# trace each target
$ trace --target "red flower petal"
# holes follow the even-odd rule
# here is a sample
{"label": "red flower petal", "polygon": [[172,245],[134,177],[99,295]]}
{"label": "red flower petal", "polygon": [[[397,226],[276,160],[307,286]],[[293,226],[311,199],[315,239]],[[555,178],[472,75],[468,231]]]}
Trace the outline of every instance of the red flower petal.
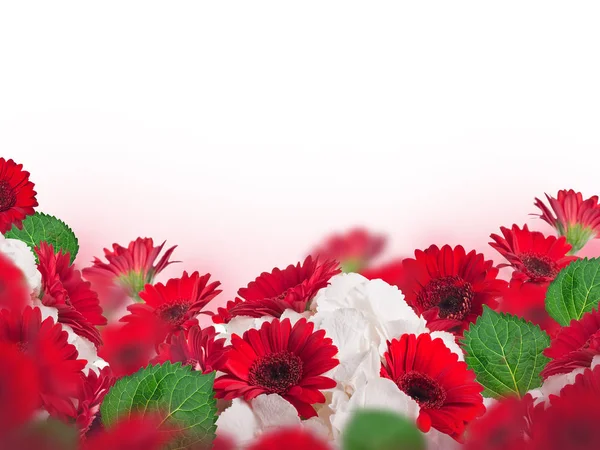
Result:
{"label": "red flower petal", "polygon": [[55,324],[53,318],[48,318],[42,321],[40,308],[25,307],[22,314],[16,311],[10,312],[6,310],[0,311],[0,343],[11,344],[15,346],[25,355],[34,361],[40,382],[40,399],[47,407],[67,413],[71,412],[73,407],[71,403],[65,399],[76,396],[81,384],[82,369],[86,366],[86,361],[77,359],[78,355],[76,348],[67,342],[68,337],[67,332],[63,330],[60,324]]}
{"label": "red flower petal", "polygon": [[332,448],[328,443],[309,432],[300,428],[283,428],[265,434],[261,436],[253,443],[248,448],[248,450],[280,450],[284,448],[287,450],[304,450],[308,449],[315,450],[331,450]]}

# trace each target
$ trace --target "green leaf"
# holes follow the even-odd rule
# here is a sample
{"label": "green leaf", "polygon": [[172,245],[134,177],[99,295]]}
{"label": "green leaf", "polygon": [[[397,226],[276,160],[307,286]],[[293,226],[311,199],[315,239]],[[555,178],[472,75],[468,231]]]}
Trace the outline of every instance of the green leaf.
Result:
{"label": "green leaf", "polygon": [[466,353],[465,360],[469,366],[475,373],[478,381],[484,388],[483,396],[496,398],[515,395],[521,397],[530,390],[541,386],[540,372],[548,362],[548,358],[541,353],[549,344],[550,340],[547,334],[535,325],[515,316],[495,312],[484,306],[484,312],[465,334],[462,345]]}
{"label": "green leaf", "polygon": [[216,403],[213,390],[214,372],[204,375],[196,371],[192,371],[190,366],[181,366],[181,363],[172,364],[167,362],[162,365],[148,366],[132,375],[118,380],[106,396],[101,406],[101,415],[103,423],[110,428],[119,418],[132,414],[159,413],[165,416],[163,424],[176,426],[185,430],[182,435],[168,448],[185,448],[198,444],[207,445],[214,439],[216,427]]}
{"label": "green leaf", "polygon": [[42,242],[46,242],[52,245],[56,252],[60,249],[70,254],[70,260],[72,264],[78,252],[79,247],[77,238],[71,229],[63,222],[57,218],[40,212],[37,212],[32,215],[27,217],[23,222],[22,230],[14,226],[5,235],[5,237],[20,240],[26,243],[32,250]]}
{"label": "green leaf", "polygon": [[346,426],[342,438],[342,450],[426,450],[425,440],[422,433],[416,428],[415,424],[404,417],[393,412],[364,409],[356,412]]}
{"label": "green leaf", "polygon": [[579,320],[587,312],[598,306],[600,299],[600,258],[586,259],[572,261],[567,267],[562,270],[548,288],[546,295],[546,309],[552,318],[563,326],[568,326],[571,320]]}

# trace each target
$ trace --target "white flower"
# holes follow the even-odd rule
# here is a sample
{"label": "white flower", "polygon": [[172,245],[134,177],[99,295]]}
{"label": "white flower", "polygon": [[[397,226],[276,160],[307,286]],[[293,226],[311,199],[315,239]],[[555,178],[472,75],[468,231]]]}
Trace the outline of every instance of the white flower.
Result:
{"label": "white flower", "polygon": [[416,421],[419,414],[419,407],[417,402],[400,390],[393,381],[385,378],[377,378],[370,381],[356,392],[346,403],[340,402],[335,412],[331,417],[331,423],[335,436],[339,436],[355,411],[362,409],[368,408],[391,411],[402,415],[410,420]]}
{"label": "white flower", "polygon": [[339,365],[332,370],[331,377],[338,382],[347,393],[351,394],[359,387],[364,385],[368,380],[379,377],[381,362],[379,350],[380,337],[375,329],[362,312],[356,309],[342,308],[330,312],[318,313],[314,318],[317,328],[326,330],[327,337],[331,338],[338,351],[336,358],[340,361]]}
{"label": "white flower", "polygon": [[369,280],[355,273],[337,275],[332,278],[330,286],[319,291],[312,303],[311,307],[317,311],[317,315],[333,312],[342,308],[350,308],[360,311],[375,330],[379,336],[379,353],[384,354],[386,347],[386,341],[408,333],[420,334],[427,331],[425,320],[416,314],[406,302],[401,291],[379,279]]}
{"label": "white flower", "polygon": [[277,394],[262,394],[248,403],[240,399],[234,399],[231,406],[222,413],[217,420],[217,434],[234,440],[237,446],[243,447],[263,433],[283,427],[302,426],[321,436],[326,437],[328,433],[328,429],[317,417],[303,422],[299,417],[297,410],[287,401]]}
{"label": "white flower", "polygon": [[40,291],[42,278],[40,273],[37,268],[35,257],[30,248],[23,242],[16,239],[6,238],[0,234],[0,252],[12,260],[17,267],[19,267],[25,276],[32,295],[37,296]]}

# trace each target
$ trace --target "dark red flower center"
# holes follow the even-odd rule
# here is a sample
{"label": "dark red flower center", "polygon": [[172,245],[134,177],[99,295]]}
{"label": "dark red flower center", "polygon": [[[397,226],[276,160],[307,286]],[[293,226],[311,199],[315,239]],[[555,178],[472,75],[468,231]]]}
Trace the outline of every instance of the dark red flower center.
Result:
{"label": "dark red flower center", "polygon": [[525,267],[527,275],[532,279],[547,278],[553,278],[559,273],[559,269],[555,261],[544,255],[533,253],[525,253],[518,255]]}
{"label": "dark red flower center", "polygon": [[403,374],[396,382],[397,386],[404,392],[418,403],[421,408],[437,409],[442,407],[446,398],[446,392],[437,381],[425,374],[414,371],[410,371]]}
{"label": "dark red flower center", "polygon": [[156,310],[156,313],[160,318],[163,322],[170,324],[175,327],[180,326],[185,322],[187,314],[189,310],[189,303],[183,300],[181,300],[176,302],[162,305]]}
{"label": "dark red flower center", "polygon": [[278,301],[284,301],[287,296],[290,289],[286,289],[286,290],[277,296],[272,298],[273,300]]}
{"label": "dark red flower center", "polygon": [[590,350],[596,352],[600,351],[600,331],[595,333],[586,341],[586,342],[582,348],[582,350]]}
{"label": "dark red flower center", "polygon": [[202,368],[198,360],[194,358],[188,358],[183,365],[191,366],[193,370],[200,371],[202,370]]}
{"label": "dark red flower center", "polygon": [[267,355],[259,358],[251,365],[249,372],[249,381],[251,385],[260,386],[272,393],[285,394],[292,387],[298,384],[302,376],[303,364],[301,359],[292,353],[285,351]]}
{"label": "dark red flower center", "polygon": [[8,182],[4,181],[0,181],[0,212],[3,212],[13,207],[16,203],[16,195],[14,191]]}
{"label": "dark red flower center", "polygon": [[424,311],[435,307],[439,308],[439,317],[444,319],[463,320],[470,312],[474,294],[470,283],[457,276],[448,276],[431,280],[421,291],[417,297],[417,301],[419,305]]}

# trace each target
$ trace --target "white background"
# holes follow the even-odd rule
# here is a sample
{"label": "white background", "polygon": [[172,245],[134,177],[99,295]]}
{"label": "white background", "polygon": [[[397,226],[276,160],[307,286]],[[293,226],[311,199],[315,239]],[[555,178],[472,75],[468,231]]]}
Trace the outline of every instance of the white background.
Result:
{"label": "white background", "polygon": [[433,243],[462,243],[496,257],[486,244],[490,233],[514,222],[548,230],[540,220],[532,218],[534,197],[571,187],[590,195],[600,193],[599,173],[600,75],[600,32],[597,2],[476,1],[312,2],[184,2],[0,2],[0,155],[24,163],[36,184],[41,210],[61,217],[75,229],[82,243],[79,264],[84,265],[105,246],[146,235],[181,245],[176,254],[186,268],[213,272],[230,294],[265,269],[294,262],[329,232],[360,223],[392,235],[389,255],[403,255]]}

